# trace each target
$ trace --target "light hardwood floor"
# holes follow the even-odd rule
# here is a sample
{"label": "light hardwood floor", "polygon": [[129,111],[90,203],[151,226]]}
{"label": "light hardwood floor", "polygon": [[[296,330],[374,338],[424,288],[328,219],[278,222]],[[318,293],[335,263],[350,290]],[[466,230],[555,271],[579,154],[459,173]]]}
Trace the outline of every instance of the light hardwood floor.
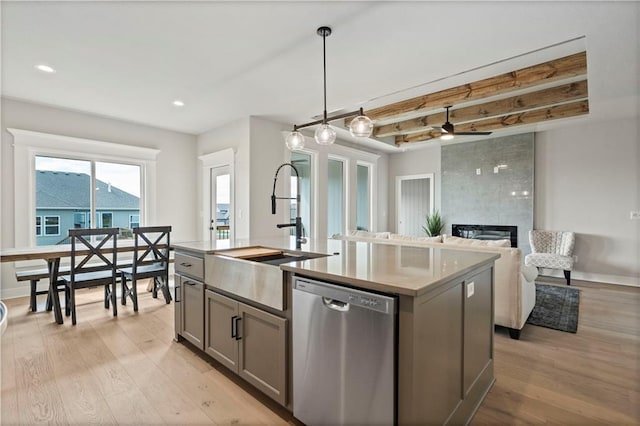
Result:
{"label": "light hardwood floor", "polygon": [[[28,298],[6,300],[10,311],[9,326],[2,339],[2,392],[1,421],[2,425],[46,423],[73,424],[295,424],[288,413],[215,363],[199,355],[187,346],[173,341],[173,306],[151,297],[140,284],[140,311],[135,315],[130,304],[119,309],[118,319],[102,308],[101,290],[78,291],[78,325],[73,328],[67,320],[63,326],[56,325],[48,312],[28,313]],[[533,326],[525,327],[520,341],[511,340],[505,330],[497,328],[495,338],[495,384],[473,420],[473,424],[640,424],[640,289],[575,281],[574,286],[581,289],[580,317],[577,335]]]}

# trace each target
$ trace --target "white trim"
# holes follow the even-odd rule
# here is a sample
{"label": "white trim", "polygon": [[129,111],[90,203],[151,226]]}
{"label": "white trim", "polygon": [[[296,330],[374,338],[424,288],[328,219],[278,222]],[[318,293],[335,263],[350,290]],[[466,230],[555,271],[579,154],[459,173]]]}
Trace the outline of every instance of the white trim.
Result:
{"label": "white trim", "polygon": [[[6,130],[14,136],[14,146],[26,146],[32,148],[38,148],[51,149],[55,152],[59,153],[66,152],[77,157],[77,152],[87,153],[101,156],[104,159],[111,158],[119,161],[127,157],[138,160],[150,160],[155,161],[160,150],[156,149],[101,141],[68,136],[44,133],[20,129],[10,128]],[[52,148],[52,142],[59,142],[64,145],[65,149]],[[114,151],[119,154],[114,156]]]}
{"label": "white trim", "polygon": [[202,162],[202,166],[211,168],[229,165],[234,163],[235,155],[235,150],[233,148],[229,148],[208,154],[203,154],[197,158]]}
{"label": "white trim", "polygon": [[[60,216],[58,215],[42,215],[41,223],[41,227],[43,227],[43,232],[41,236],[47,237],[52,236],[60,236],[61,225],[60,222]],[[48,234],[46,230],[47,226],[57,226],[57,230],[58,230],[56,234]],[[46,219],[48,218],[57,218],[57,225],[47,225],[46,223]]]}
{"label": "white trim", "polygon": [[32,131],[7,127],[7,131],[13,135],[14,159],[14,222],[15,234],[14,247],[29,247],[35,245],[35,217],[29,212],[35,212],[35,156],[44,156],[84,160],[94,162],[101,161],[135,165],[141,168],[141,184],[142,188],[140,210],[141,219],[144,223],[151,224],[155,223],[156,208],[156,158],[161,150],[155,149],[114,143]]}
{"label": "white trim", "polygon": [[[640,278],[634,277],[615,275],[583,272],[579,271],[571,271],[571,280],[581,280],[585,281],[619,285],[636,287],[640,287]],[[562,271],[542,268],[540,270],[540,276],[545,277],[553,277],[565,279]]]}
{"label": "white trim", "polygon": [[400,218],[401,182],[405,180],[425,179],[429,179],[430,183],[430,197],[429,201],[430,205],[430,209],[429,214],[432,214],[434,210],[435,194],[434,195],[435,185],[435,173],[427,173],[425,174],[418,174],[410,175],[396,176],[395,191],[395,205],[396,209],[395,214],[395,231],[400,234]]}

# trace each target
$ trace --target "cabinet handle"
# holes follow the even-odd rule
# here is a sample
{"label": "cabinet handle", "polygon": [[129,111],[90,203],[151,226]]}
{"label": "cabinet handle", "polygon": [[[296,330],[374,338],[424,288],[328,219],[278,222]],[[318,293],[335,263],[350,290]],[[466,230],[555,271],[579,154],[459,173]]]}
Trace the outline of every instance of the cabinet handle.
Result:
{"label": "cabinet handle", "polygon": [[237,331],[236,327],[237,325],[235,321],[238,317],[234,315],[234,316],[231,317],[231,337],[237,339],[236,334],[237,336]]}
{"label": "cabinet handle", "polygon": [[238,316],[235,320],[236,326],[235,324],[236,332],[235,339],[237,340],[241,340],[242,336],[240,336],[239,329],[239,321],[243,320],[242,319],[242,317]]}
{"label": "cabinet handle", "polygon": [[192,264],[185,262],[181,262],[180,265],[186,267],[191,267],[192,265]]}
{"label": "cabinet handle", "polygon": [[180,292],[179,293],[180,287],[181,286],[175,286],[174,289],[174,299],[175,303],[180,303],[181,301],[178,296],[179,296]]}
{"label": "cabinet handle", "polygon": [[191,281],[187,281],[189,280],[185,281],[184,280],[184,284],[191,286],[195,286],[196,284],[195,282]]}

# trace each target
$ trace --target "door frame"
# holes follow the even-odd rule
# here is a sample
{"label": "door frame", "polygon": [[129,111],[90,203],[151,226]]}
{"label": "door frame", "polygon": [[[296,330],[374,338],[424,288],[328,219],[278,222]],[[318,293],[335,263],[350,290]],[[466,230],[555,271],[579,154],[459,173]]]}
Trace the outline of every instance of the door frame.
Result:
{"label": "door frame", "polygon": [[429,214],[432,214],[434,210],[435,194],[434,195],[435,181],[434,183],[435,173],[427,173],[425,174],[418,174],[412,175],[396,176],[395,199],[396,208],[395,209],[395,229],[397,233],[400,233],[400,227],[401,195],[401,183],[406,180],[429,179],[429,189],[430,193],[429,200]]}
{"label": "door frame", "polygon": [[202,181],[201,207],[200,209],[201,215],[201,233],[203,241],[210,241],[212,233],[210,227],[212,199],[212,170],[221,167],[228,167],[230,178],[230,204],[229,237],[232,242],[235,238],[235,168],[235,151],[230,148],[197,157],[202,163],[201,177]]}

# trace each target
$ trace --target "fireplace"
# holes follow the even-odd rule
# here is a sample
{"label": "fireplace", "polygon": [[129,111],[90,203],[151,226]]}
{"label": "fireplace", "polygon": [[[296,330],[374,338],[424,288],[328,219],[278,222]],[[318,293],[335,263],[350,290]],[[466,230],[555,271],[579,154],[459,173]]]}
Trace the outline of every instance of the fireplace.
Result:
{"label": "fireplace", "polygon": [[483,240],[491,240],[508,239],[511,243],[511,247],[517,247],[518,245],[517,226],[495,225],[481,225],[459,224],[452,224],[452,235],[457,237],[478,239]]}

